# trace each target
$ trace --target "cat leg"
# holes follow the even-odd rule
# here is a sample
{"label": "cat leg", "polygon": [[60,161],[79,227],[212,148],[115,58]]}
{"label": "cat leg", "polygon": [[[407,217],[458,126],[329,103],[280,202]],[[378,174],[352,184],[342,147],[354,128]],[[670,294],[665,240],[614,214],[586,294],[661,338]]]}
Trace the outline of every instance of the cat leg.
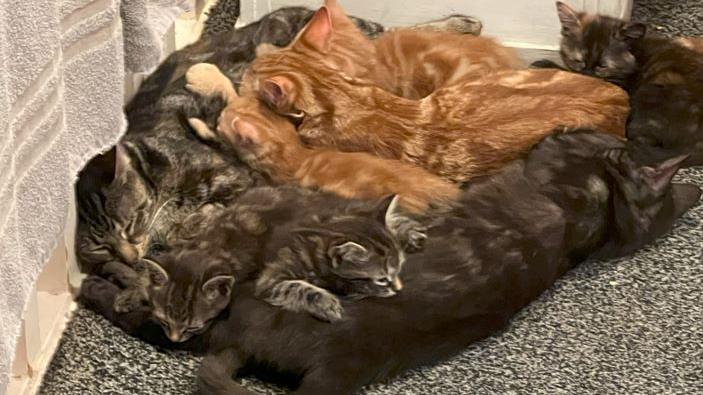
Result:
{"label": "cat leg", "polygon": [[220,71],[218,67],[212,64],[204,63],[199,63],[189,68],[186,74],[186,89],[194,93],[204,96],[211,96],[220,95],[229,103],[238,96],[231,80]]}
{"label": "cat leg", "polygon": [[461,34],[469,34],[479,36],[482,30],[482,22],[476,18],[463,15],[452,15],[441,19],[423,23],[409,27],[410,29],[419,30],[441,31],[458,33]]}
{"label": "cat leg", "polygon": [[118,285],[124,288],[127,288],[138,281],[139,275],[135,269],[125,263],[118,261],[109,261],[102,266],[100,274],[103,277],[108,279]]}
{"label": "cat leg", "polygon": [[217,353],[206,356],[203,360],[198,372],[196,395],[250,395],[255,393],[246,389],[231,378],[242,366],[244,360],[235,349],[229,348]]}
{"label": "cat leg", "polygon": [[266,294],[265,300],[272,305],[296,312],[307,312],[319,319],[330,322],[340,321],[343,314],[343,308],[338,298],[330,292],[324,289],[311,284],[303,280],[284,280],[274,284]]}
{"label": "cat leg", "polygon": [[530,64],[530,68],[543,69],[556,69],[566,71],[569,71],[555,62],[547,59],[541,59]]}

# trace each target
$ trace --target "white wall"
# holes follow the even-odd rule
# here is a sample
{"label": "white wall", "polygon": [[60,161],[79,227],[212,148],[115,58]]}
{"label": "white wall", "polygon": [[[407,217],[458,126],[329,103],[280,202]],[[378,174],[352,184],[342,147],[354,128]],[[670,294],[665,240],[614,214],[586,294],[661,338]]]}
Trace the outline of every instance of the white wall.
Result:
{"label": "white wall", "polygon": [[[446,16],[455,13],[470,15],[480,18],[484,25],[484,35],[496,36],[507,45],[531,48],[557,49],[559,35],[559,27],[554,0],[437,0],[433,1],[421,0],[338,0],[348,13],[382,23],[387,26],[397,26],[410,25]],[[323,0],[241,0],[241,23],[248,23],[259,18],[272,10],[285,6],[300,5],[315,9],[322,4]],[[633,0],[564,0],[575,8],[620,17],[629,17]]]}

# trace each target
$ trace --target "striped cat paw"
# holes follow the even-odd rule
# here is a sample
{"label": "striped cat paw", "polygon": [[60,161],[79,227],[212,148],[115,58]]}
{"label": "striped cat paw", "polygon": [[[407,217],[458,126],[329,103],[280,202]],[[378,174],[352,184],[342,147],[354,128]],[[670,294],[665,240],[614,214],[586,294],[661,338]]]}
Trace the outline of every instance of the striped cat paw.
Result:
{"label": "striped cat paw", "polygon": [[113,306],[114,310],[118,313],[126,313],[131,312],[137,310],[143,306],[145,302],[141,294],[138,290],[130,289],[125,289],[117,294]]}

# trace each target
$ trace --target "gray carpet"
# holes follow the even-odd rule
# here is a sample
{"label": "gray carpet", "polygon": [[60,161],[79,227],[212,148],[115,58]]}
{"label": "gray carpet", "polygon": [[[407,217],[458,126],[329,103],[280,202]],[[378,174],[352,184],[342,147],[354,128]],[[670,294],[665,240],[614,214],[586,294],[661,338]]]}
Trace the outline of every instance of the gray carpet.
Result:
{"label": "gray carpet", "polygon": [[[671,234],[629,258],[606,262],[589,262],[572,271],[540,298],[518,315],[504,332],[472,346],[459,356],[438,365],[410,372],[388,383],[376,385],[367,390],[366,394],[566,394],[593,393],[616,394],[684,394],[703,393],[703,204],[699,204],[681,220]],[[41,395],[85,394],[183,394],[192,391],[198,359],[185,353],[165,353],[127,336],[94,313],[80,309],[69,324],[42,386]],[[636,18],[666,26],[665,31],[691,35],[702,35],[703,2],[699,0],[656,0],[636,4]],[[703,168],[685,170],[679,179],[703,186]],[[281,393],[254,381],[251,387],[267,394]]]}

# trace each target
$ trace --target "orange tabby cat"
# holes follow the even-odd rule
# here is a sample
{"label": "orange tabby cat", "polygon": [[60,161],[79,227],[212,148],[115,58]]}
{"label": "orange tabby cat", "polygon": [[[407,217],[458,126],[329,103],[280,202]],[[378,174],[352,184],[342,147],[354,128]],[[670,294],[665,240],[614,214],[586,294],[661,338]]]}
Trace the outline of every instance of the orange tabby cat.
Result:
{"label": "orange tabby cat", "polygon": [[[401,205],[413,211],[422,211],[431,203],[447,204],[458,196],[458,188],[418,167],[397,161],[378,158],[365,153],[345,153],[329,150],[307,148],[302,145],[293,125],[286,119],[274,113],[256,98],[239,98],[231,82],[216,66],[209,64],[199,64],[190,68],[186,75],[188,90],[205,95],[222,95],[229,103],[220,118],[221,123],[217,130],[233,147],[243,161],[268,174],[277,181],[296,182],[305,187],[314,187],[346,197],[369,199],[395,194],[399,196]],[[212,139],[216,136],[200,119],[189,119],[190,123],[199,135],[206,139]]]}
{"label": "orange tabby cat", "polygon": [[298,131],[306,144],[321,147],[332,147],[342,151],[361,151],[373,153],[383,158],[398,159],[418,165],[448,180],[460,182],[495,171],[556,129],[567,127],[591,127],[622,137],[629,108],[627,94],[619,88],[597,79],[555,70],[507,70],[445,86],[421,100],[410,100],[393,95],[369,80],[351,77],[327,59],[327,54],[311,44],[329,42],[342,46],[342,40],[336,41],[325,11],[319,11],[290,47],[258,56],[244,75],[242,94],[259,96],[280,114],[300,113],[301,122]]}
{"label": "orange tabby cat", "polygon": [[[327,0],[298,36],[297,49],[311,57],[317,57],[328,66],[341,72],[347,77],[367,79],[384,89],[402,97],[418,99],[426,96],[442,86],[481,77],[493,71],[519,68],[521,64],[515,52],[499,44],[494,39],[448,31],[437,31],[437,22],[413,27],[393,30],[385,33],[375,40],[368,39],[347,16],[336,0]],[[265,51],[257,51],[258,56],[274,49],[269,48]]]}

